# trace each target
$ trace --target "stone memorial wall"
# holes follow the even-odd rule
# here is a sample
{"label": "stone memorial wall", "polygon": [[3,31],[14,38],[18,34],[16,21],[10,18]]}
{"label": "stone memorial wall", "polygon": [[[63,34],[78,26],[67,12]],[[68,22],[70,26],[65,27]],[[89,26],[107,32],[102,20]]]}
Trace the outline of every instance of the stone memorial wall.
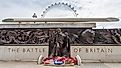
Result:
{"label": "stone memorial wall", "polygon": [[107,45],[99,46],[101,45],[93,46],[86,46],[74,45],[72,46],[71,47],[71,51],[70,49],[71,53],[71,56],[76,57],[74,56],[79,55],[81,58],[83,63],[84,62],[121,62],[121,51],[120,53],[121,49],[121,46],[111,45]]}
{"label": "stone memorial wall", "polygon": [[62,28],[63,29],[59,28],[55,29],[56,28],[50,29],[45,29],[47,28],[43,29],[42,28],[40,29],[14,29],[16,28],[12,29],[10,28],[8,29],[0,29],[0,44],[3,44],[1,45],[6,44],[47,44],[45,43],[49,44],[49,40],[50,41],[55,37],[57,37],[57,34],[62,36],[65,37],[63,36],[68,36],[69,40],[70,40],[70,44],[121,44],[121,29],[88,29],[84,28],[86,29],[82,28],[64,28],[66,29]]}
{"label": "stone memorial wall", "polygon": [[44,57],[61,56],[73,56],[80,55],[83,60],[94,60],[102,62],[121,62],[121,60],[117,60],[121,57],[120,49],[121,51],[121,29],[99,29],[81,28],[42,28],[4,28],[5,29],[0,29],[0,60],[17,60],[28,61],[37,60],[37,59],[41,53]]}
{"label": "stone memorial wall", "polygon": [[5,46],[0,46],[0,60],[11,61],[9,60],[20,61],[37,61],[37,60],[39,56],[39,55],[43,55],[43,57],[48,57],[48,46],[43,45],[39,46],[34,46],[34,45],[32,46],[28,45],[30,46],[22,45],[24,46],[16,45],[17,46],[13,45],[15,46],[11,45],[13,46],[7,45]]}

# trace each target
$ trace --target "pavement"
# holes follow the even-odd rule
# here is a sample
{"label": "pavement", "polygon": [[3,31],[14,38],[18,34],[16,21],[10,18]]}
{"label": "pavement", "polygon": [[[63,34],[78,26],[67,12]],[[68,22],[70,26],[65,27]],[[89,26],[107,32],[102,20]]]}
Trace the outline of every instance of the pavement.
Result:
{"label": "pavement", "polygon": [[36,62],[22,62],[8,61],[0,61],[0,68],[121,68],[121,63],[84,63],[80,66],[77,65],[73,66],[47,66],[41,65],[37,65]]}

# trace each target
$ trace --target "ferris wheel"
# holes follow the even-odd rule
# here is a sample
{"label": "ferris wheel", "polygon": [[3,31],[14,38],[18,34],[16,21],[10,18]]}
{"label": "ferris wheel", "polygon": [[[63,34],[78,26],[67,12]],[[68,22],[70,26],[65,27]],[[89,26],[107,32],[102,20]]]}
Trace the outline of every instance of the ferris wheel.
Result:
{"label": "ferris wheel", "polygon": [[46,15],[52,8],[59,7],[63,6],[65,8],[66,7],[71,11],[73,12],[74,17],[77,17],[78,15],[77,10],[71,5],[67,3],[61,2],[63,3],[59,2],[57,3],[55,3],[50,5],[42,12],[41,17],[42,18],[44,18]]}

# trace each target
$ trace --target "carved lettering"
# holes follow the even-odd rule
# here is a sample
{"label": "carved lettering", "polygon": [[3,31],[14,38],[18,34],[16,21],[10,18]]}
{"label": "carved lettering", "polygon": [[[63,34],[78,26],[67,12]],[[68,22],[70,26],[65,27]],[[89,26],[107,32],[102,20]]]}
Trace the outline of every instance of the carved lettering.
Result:
{"label": "carved lettering", "polygon": [[88,53],[89,52],[87,48],[86,49],[86,53]]}
{"label": "carved lettering", "polygon": [[74,52],[78,52],[78,49],[76,48],[74,48]]}
{"label": "carved lettering", "polygon": [[46,52],[46,48],[8,48],[8,52],[15,52],[19,53],[20,52],[27,53],[38,52],[42,53]]}
{"label": "carved lettering", "polygon": [[27,49],[26,52],[31,52],[30,49]]}
{"label": "carved lettering", "polygon": [[86,48],[86,53],[93,53],[97,52],[100,53],[112,53],[112,49],[108,48]]}
{"label": "carved lettering", "polygon": [[112,53],[113,50],[112,49],[108,49],[108,52],[111,53]]}
{"label": "carved lettering", "polygon": [[106,52],[106,50],[105,49],[101,49],[100,53],[101,52]]}
{"label": "carved lettering", "polygon": [[25,52],[25,48],[23,48],[23,52]]}
{"label": "carved lettering", "polygon": [[35,48],[35,52],[39,51],[38,50],[38,48]]}
{"label": "carved lettering", "polygon": [[18,53],[19,52],[19,48],[8,48],[8,52],[17,52]]}
{"label": "carved lettering", "polygon": [[81,52],[81,48],[74,48],[74,52]]}
{"label": "carved lettering", "polygon": [[74,48],[74,50],[73,48],[74,52],[77,52],[75,53],[80,52],[83,50],[83,52],[90,53],[97,53],[95,52],[100,53],[112,53],[113,50],[110,48],[82,48],[84,49],[80,48]]}

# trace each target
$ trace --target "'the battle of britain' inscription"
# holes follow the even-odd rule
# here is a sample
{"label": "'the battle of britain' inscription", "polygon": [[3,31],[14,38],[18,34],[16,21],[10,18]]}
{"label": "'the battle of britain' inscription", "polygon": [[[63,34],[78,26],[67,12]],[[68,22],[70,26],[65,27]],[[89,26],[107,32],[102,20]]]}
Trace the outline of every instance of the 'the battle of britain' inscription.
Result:
{"label": "'the battle of britain' inscription", "polygon": [[44,48],[20,48],[22,49],[18,48],[8,48],[8,52],[17,52],[17,53],[21,52],[25,53],[36,52],[43,53],[46,52],[44,51],[48,49]]}
{"label": "'the battle of britain' inscription", "polygon": [[0,60],[16,60],[29,61],[38,60],[36,59],[40,56],[38,55],[42,55],[43,57],[47,57],[48,55],[48,49],[49,51],[48,46],[0,46]]}
{"label": "'the battle of britain' inscription", "polygon": [[77,55],[81,56],[83,60],[84,58],[89,59],[97,59],[95,58],[100,59],[102,57],[113,55],[121,55],[121,54],[120,54],[116,52],[120,51],[120,47],[106,46],[107,47],[103,46],[73,46],[75,45],[71,46],[71,50],[70,51],[72,57],[73,55],[73,57]]}
{"label": "'the battle of britain' inscription", "polygon": [[86,48],[82,49],[81,47],[79,48],[74,47],[73,50],[74,53],[81,52],[83,49],[85,52],[86,53],[96,53],[94,52],[103,53],[112,53],[113,49],[112,51],[112,48],[93,48],[95,47],[91,48]]}

